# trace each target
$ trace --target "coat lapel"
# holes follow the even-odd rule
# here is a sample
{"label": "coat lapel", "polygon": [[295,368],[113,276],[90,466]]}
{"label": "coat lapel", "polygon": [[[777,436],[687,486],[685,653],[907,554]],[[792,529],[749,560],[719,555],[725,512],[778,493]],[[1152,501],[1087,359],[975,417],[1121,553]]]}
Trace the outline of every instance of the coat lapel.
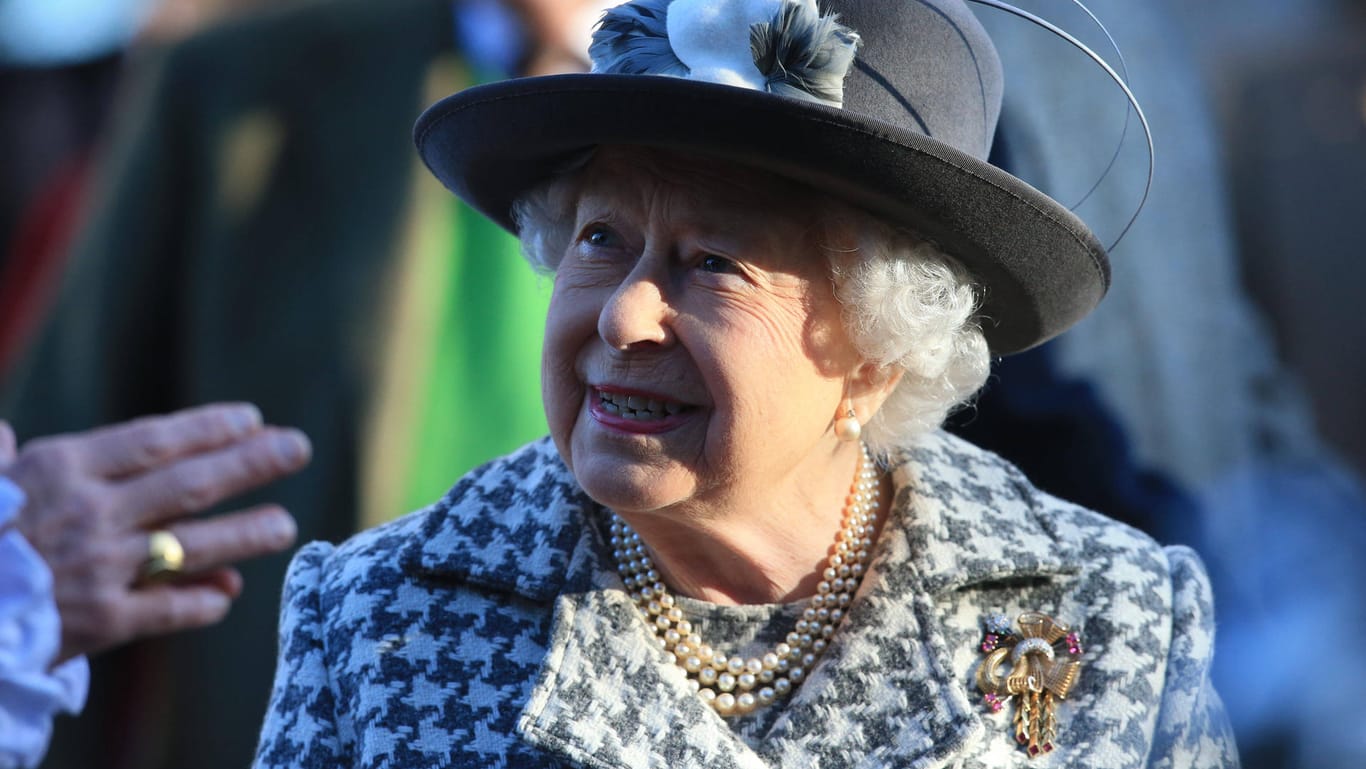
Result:
{"label": "coat lapel", "polygon": [[992,581],[1057,578],[1079,571],[1078,556],[1059,542],[1036,507],[1036,493],[1015,469],[988,453],[941,433],[928,436],[898,458],[891,469],[897,494],[871,569],[836,640],[770,732],[759,753],[773,766],[829,765],[859,757],[852,766],[929,768],[953,765],[981,742],[985,729],[973,679],[975,664],[962,665],[962,655],[945,641],[946,618],[936,596]]}

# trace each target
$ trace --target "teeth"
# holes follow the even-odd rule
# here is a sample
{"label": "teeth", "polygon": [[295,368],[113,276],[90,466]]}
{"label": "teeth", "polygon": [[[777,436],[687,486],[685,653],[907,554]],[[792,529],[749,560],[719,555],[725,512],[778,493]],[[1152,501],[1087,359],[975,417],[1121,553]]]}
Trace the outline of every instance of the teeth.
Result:
{"label": "teeth", "polygon": [[635,395],[628,396],[600,391],[599,398],[602,409],[608,413],[628,419],[642,421],[662,418],[680,413],[685,407],[681,404],[673,402],[662,402],[657,400]]}

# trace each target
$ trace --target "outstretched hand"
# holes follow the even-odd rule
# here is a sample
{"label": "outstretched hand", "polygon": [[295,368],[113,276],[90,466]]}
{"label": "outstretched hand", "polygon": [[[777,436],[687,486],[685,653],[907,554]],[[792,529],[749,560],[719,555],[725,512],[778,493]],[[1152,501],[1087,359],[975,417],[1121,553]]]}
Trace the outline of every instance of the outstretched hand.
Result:
{"label": "outstretched hand", "polygon": [[[16,452],[12,430],[0,422],[0,471],[24,491],[28,499],[17,519],[17,528],[48,564],[54,576],[54,593],[62,624],[62,647],[58,661],[99,651],[137,638],[205,626],[220,621],[242,589],[241,576],[230,564],[285,549],[297,535],[293,519],[278,505],[264,505],[207,519],[191,517],[225,499],[300,470],[310,459],[311,447],[301,431],[264,425],[258,409],[246,404],[219,404],[141,419],[88,432],[35,439]],[[184,560],[180,575],[149,582],[143,578],[152,531],[167,530],[183,545]]]}

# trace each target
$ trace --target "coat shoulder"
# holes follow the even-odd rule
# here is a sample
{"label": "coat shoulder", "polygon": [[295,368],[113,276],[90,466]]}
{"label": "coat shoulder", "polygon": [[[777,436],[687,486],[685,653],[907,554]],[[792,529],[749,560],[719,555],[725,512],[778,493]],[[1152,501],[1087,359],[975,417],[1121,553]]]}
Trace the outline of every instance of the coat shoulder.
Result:
{"label": "coat shoulder", "polygon": [[437,502],[398,519],[360,533],[321,556],[317,567],[324,593],[334,595],[392,587],[418,577],[474,584],[535,599],[547,599],[556,594],[571,554],[583,530],[582,518],[591,502],[582,494],[549,439],[541,439],[468,472]]}

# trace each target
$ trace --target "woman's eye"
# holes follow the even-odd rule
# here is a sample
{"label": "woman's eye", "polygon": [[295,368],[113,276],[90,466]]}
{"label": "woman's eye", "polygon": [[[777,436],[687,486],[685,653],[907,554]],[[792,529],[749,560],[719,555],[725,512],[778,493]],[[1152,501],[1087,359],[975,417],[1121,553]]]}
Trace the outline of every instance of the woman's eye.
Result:
{"label": "woman's eye", "polygon": [[724,257],[712,254],[710,254],[701,258],[697,265],[703,272],[719,273],[739,273],[739,266],[733,261]]}
{"label": "woman's eye", "polygon": [[609,227],[598,225],[593,225],[586,229],[581,237],[582,241],[589,245],[596,247],[610,247],[616,244],[616,239],[615,234]]}

